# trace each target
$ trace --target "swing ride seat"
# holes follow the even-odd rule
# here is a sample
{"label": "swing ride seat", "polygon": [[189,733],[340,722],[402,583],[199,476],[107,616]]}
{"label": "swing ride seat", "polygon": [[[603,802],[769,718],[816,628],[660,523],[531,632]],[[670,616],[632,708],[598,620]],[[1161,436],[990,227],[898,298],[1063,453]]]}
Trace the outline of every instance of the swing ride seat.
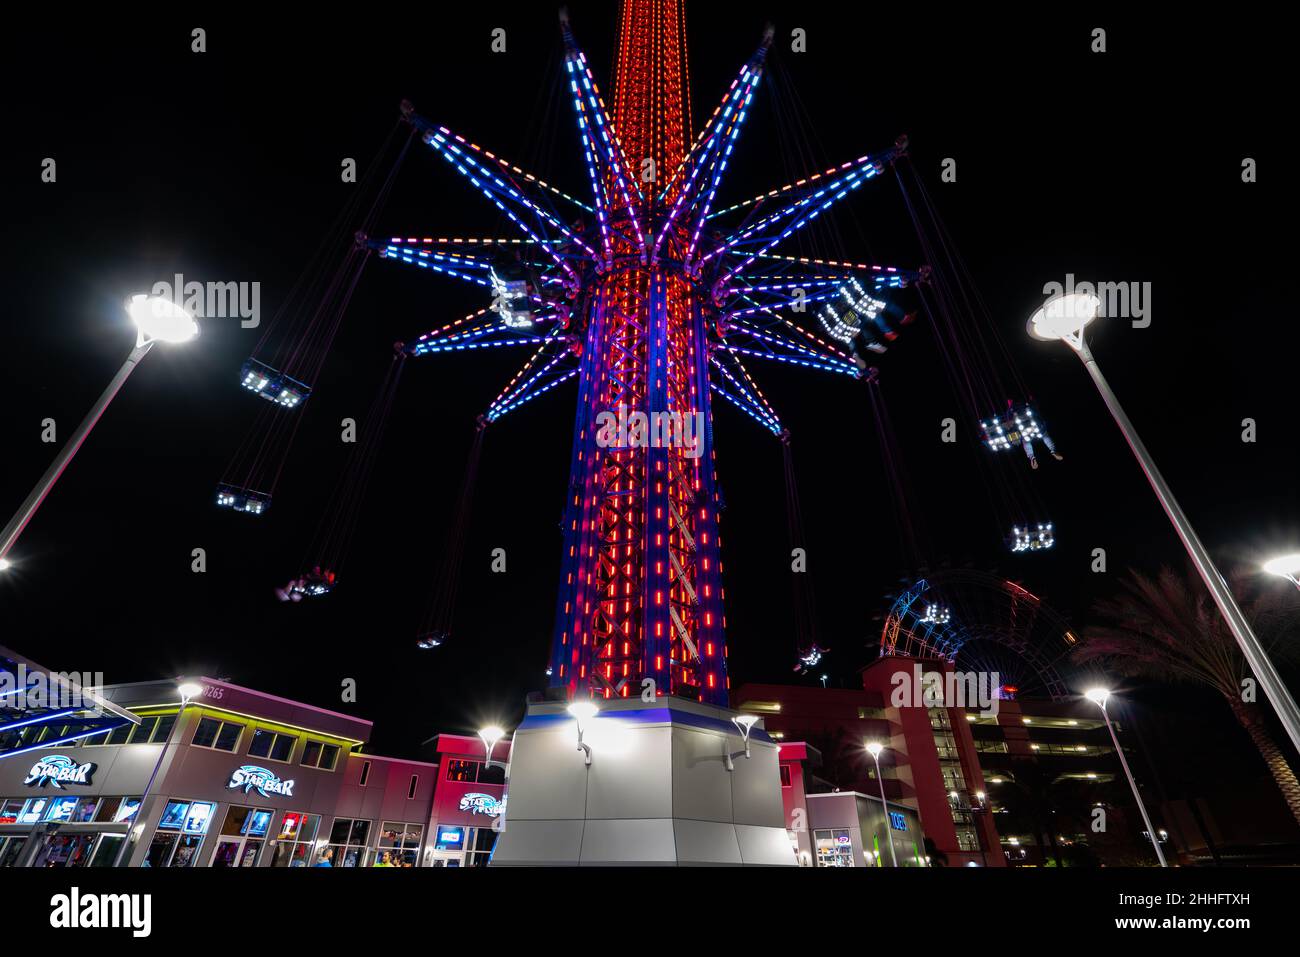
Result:
{"label": "swing ride seat", "polygon": [[[894,335],[880,317],[886,303],[869,295],[855,277],[839,286],[839,299],[827,303],[818,315],[819,321],[828,335],[840,342],[847,344],[863,333],[863,318],[871,321],[887,338]],[[874,339],[869,339],[868,348],[873,348]],[[881,347],[876,351],[885,351]]]}
{"label": "swing ride seat", "polygon": [[241,488],[221,482],[217,487],[216,504],[220,507],[255,515],[260,515],[268,509],[271,503],[271,494]]}
{"label": "swing ride seat", "polygon": [[1028,404],[1010,409],[1005,415],[980,421],[984,442],[993,451],[1005,451],[1026,440],[1041,439],[1043,434],[1032,408]]}
{"label": "swing ride seat", "polygon": [[1030,525],[1019,525],[1013,526],[1011,535],[1008,541],[1010,549],[1013,553],[1044,551],[1050,549],[1054,546],[1054,537],[1053,524],[1049,522]]}
{"label": "swing ride seat", "polygon": [[305,575],[294,584],[293,590],[308,597],[319,597],[330,593],[336,584],[336,574],[328,569],[322,570],[315,567],[312,572]]}
{"label": "swing ride seat", "polygon": [[312,392],[311,387],[278,371],[266,364],[250,357],[241,367],[240,375],[241,385],[249,391],[286,408],[295,408],[305,402]]}
{"label": "swing ride seat", "polygon": [[531,291],[528,282],[523,278],[515,274],[500,275],[494,267],[488,270],[494,296],[492,308],[501,317],[503,324],[510,328],[527,329],[534,325],[534,319],[530,306],[529,296]]}

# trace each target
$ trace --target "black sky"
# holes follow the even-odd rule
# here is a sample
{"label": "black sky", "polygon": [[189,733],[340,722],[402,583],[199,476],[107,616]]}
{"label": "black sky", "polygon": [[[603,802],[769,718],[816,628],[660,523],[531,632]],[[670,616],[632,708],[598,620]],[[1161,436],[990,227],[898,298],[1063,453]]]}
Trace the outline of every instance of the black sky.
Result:
{"label": "black sky", "polygon": [[[689,19],[695,117],[710,110],[771,19],[778,42],[720,203],[790,180],[796,156],[827,165],[887,147],[902,133],[1065,460],[1046,463],[1032,478],[1059,529],[1053,553],[1016,559],[998,541],[967,431],[956,447],[939,443],[940,419],[963,416],[926,324],[911,325],[879,365],[936,562],[967,563],[1021,580],[1079,627],[1121,571],[1181,560],[1177,541],[1084,372],[1067,350],[1026,340],[1023,324],[1047,281],[1076,277],[1153,283],[1153,324],[1143,331],[1112,321],[1092,337],[1101,364],[1208,545],[1225,564],[1249,563],[1300,538],[1295,485],[1295,326],[1290,297],[1294,198],[1281,148],[1281,58],[1266,30],[1196,22],[1147,25],[1118,14],[987,14],[954,18],[808,4],[693,5]],[[364,415],[397,340],[410,338],[484,304],[470,288],[375,261],[368,268],[305,416],[271,512],[260,520],[216,510],[213,488],[260,406],[237,386],[237,369],[263,332],[213,320],[191,348],[154,351],[121,394],[20,542],[15,570],[0,582],[0,641],[56,668],[103,671],[110,682],[201,672],[377,720],[377,744],[405,754],[427,734],[516,717],[525,692],[543,685],[560,554],[558,524],[569,454],[573,392],[562,388],[493,426],[486,439],[469,534],[455,642],[431,655],[412,649],[452,516],[474,420],[524,358],[516,352],[432,357],[409,362],[339,592],[321,602],[281,606],[271,592],[295,570],[344,461],[337,422]],[[275,16],[43,22],[5,37],[7,254],[0,338],[0,501],[7,516],[54,454],[39,438],[46,416],[67,436],[132,345],[120,299],[170,276],[262,282],[262,315],[271,317],[355,188],[338,180],[343,156],[369,162],[395,123],[399,99],[579,194],[584,183],[572,117],[557,85],[563,52],[551,5],[493,6],[423,14]],[[754,361],[749,364],[794,435],[812,574],[832,681],[847,684],[877,638],[885,596],[905,573],[862,385]],[[733,680],[790,680],[793,645],[780,447],[746,418],[725,407],[716,412],[725,519],[727,611]],[[444,163],[417,145],[404,165],[378,231],[504,236],[497,219]],[[914,266],[920,257],[895,186],[887,179],[861,190],[836,222],[844,252]],[[573,26],[608,91],[614,4],[572,3]],[[1090,552],[1107,548],[1111,574],[1089,573]],[[1108,29],[1108,53],[1088,52],[1092,27]],[[957,158],[958,182],[938,183],[941,158]],[[207,28],[208,53],[189,52],[191,27]],[[340,704],[339,682],[358,679],[358,704]],[[1260,183],[1240,182],[1244,156],[1259,160]],[[507,29],[508,53],[490,53],[489,30]],[[493,547],[507,549],[508,574],[489,573]],[[791,28],[808,30],[808,53],[790,53]],[[58,183],[40,183],[40,161],[57,159]],[[208,573],[190,573],[194,547],[207,549]],[[1258,421],[1258,442],[1240,441],[1244,417]]]}

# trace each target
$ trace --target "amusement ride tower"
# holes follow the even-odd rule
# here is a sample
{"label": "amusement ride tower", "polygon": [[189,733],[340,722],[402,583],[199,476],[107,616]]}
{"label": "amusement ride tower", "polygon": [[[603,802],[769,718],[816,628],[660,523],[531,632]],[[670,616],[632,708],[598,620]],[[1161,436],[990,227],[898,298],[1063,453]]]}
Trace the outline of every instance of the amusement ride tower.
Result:
{"label": "amusement ride tower", "polygon": [[[867,367],[857,348],[877,348],[886,304],[876,297],[916,276],[896,268],[785,255],[778,245],[879,172],[898,151],[858,158],[718,211],[714,206],[773,39],[770,29],[698,134],[692,137],[684,0],[621,0],[612,100],[607,104],[563,14],[566,79],[592,199],[580,200],[403,105],[406,121],[524,234],[512,239],[394,238],[366,243],[383,257],[484,286],[494,294],[493,305],[425,335],[406,348],[410,355],[531,344],[538,348],[482,417],[488,424],[563,381],[577,378],[578,397],[563,523],[563,562],[549,665],[550,683],[572,697],[620,698],[667,695],[726,706],[728,688],[717,477],[710,398],[720,394],[777,436],[785,429],[741,360],[754,357],[860,378]],[[740,221],[725,227],[717,218],[730,214]]]}

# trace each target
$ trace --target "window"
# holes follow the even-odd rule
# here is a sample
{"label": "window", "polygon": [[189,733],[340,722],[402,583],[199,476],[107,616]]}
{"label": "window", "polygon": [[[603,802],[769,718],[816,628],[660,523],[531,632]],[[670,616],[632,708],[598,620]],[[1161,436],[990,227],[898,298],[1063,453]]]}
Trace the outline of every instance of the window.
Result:
{"label": "window", "polygon": [[479,762],[470,760],[448,760],[447,765],[446,780],[451,781],[473,783],[477,782],[478,778]]}
{"label": "window", "polygon": [[782,787],[791,787],[792,785],[791,770],[789,765],[782,764],[779,769],[780,777],[780,783]]}
{"label": "window", "polygon": [[135,727],[131,739],[131,743],[147,743],[156,727],[159,720],[157,716],[147,716],[141,718],[140,724]]}
{"label": "window", "polygon": [[847,829],[834,829],[832,830],[814,830],[814,840],[818,866],[829,867],[854,867],[851,836]]}
{"label": "window", "polygon": [[376,866],[382,866],[381,862],[387,857],[389,864],[396,866],[411,867],[418,866],[418,856],[423,837],[423,825],[417,824],[390,822],[382,822],[378,842],[379,851],[376,860]]}
{"label": "window", "polygon": [[16,799],[10,799],[0,802],[0,825],[7,824],[15,824],[19,822],[19,816],[26,802],[21,798]]}
{"label": "window", "polygon": [[473,835],[470,842],[469,851],[466,855],[466,865],[470,867],[484,867],[488,865],[498,832],[489,827],[473,828]]}
{"label": "window", "polygon": [[365,858],[370,821],[366,820],[336,818],[333,823],[327,850],[330,854],[332,867],[356,867],[365,866]]}
{"label": "window", "polygon": [[371,761],[363,761],[359,782],[360,787],[366,787],[371,767]]}
{"label": "window", "polygon": [[410,784],[408,790],[408,800],[411,800],[415,798],[419,780],[418,775],[411,775]]}
{"label": "window", "polygon": [[858,707],[858,719],[887,719],[887,715],[886,710],[882,707]]}
{"label": "window", "polygon": [[154,868],[159,867],[195,867],[198,852],[216,807],[215,803],[171,800],[165,807],[142,866]]}
{"label": "window", "polygon": [[319,815],[314,815],[303,812],[285,812],[282,818],[274,856],[271,867],[303,867],[312,866],[317,862],[311,858],[321,819]]}
{"label": "window", "polygon": [[318,767],[322,770],[330,771],[334,769],[340,749],[338,746],[309,739],[304,746],[301,765],[309,767]]}
{"label": "window", "polygon": [[120,745],[128,743],[133,732],[136,726],[129,722],[121,725],[111,731],[107,740],[107,744],[112,745]]}
{"label": "window", "polygon": [[265,729],[255,729],[248,751],[249,756],[268,758],[275,761],[289,762],[297,736],[275,732]]}
{"label": "window", "polygon": [[167,741],[176,722],[177,718],[177,714],[167,714],[159,716],[158,724],[153,734],[150,739],[150,743],[158,743]]}
{"label": "window", "polygon": [[132,797],[106,797],[101,802],[94,817],[95,822],[120,823],[128,823],[133,821],[141,803],[141,799]]}
{"label": "window", "polygon": [[199,723],[192,740],[194,746],[231,752],[235,750],[244,725],[204,716]]}

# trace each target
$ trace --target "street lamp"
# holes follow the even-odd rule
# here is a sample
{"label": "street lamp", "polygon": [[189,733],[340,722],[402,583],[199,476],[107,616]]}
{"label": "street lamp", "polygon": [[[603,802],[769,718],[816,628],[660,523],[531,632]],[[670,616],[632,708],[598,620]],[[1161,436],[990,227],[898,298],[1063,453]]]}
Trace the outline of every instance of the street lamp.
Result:
{"label": "street lamp", "polygon": [[725,754],[725,766],[727,771],[735,771],[734,759],[741,756],[751,759],[750,742],[750,733],[754,724],[759,720],[757,716],[748,714],[740,714],[732,717],[732,721],[737,727],[742,735],[743,749],[737,752]]}
{"label": "street lamp", "polygon": [[584,763],[589,766],[592,762],[592,751],[590,746],[584,742],[585,725],[598,713],[598,708],[595,703],[589,700],[578,700],[569,704],[567,709],[569,714],[574,717],[577,729],[577,747],[584,755]]}
{"label": "street lamp", "polygon": [[1264,563],[1262,567],[1265,572],[1285,578],[1300,589],[1300,553],[1292,553],[1275,558]]}
{"label": "street lamp", "polygon": [[176,719],[161,746],[151,775],[142,794],[137,812],[139,823],[129,831],[119,850],[113,866],[118,867],[122,865],[122,859],[131,843],[133,832],[136,839],[143,834],[143,819],[146,813],[146,804],[165,756],[170,745],[172,737],[182,722],[184,712],[192,700],[202,694],[203,688],[199,683],[191,681],[181,681],[176,688],[181,700]]}
{"label": "street lamp", "polygon": [[1030,335],[1043,340],[1063,340],[1078,354],[1139,463],[1156,495],[1235,638],[1248,664],[1265,691],[1294,746],[1300,749],[1300,710],[1242,613],[1223,578],[1208,554],[1102,374],[1083,337],[1085,326],[1097,318],[1101,300],[1094,295],[1076,292],[1050,298],[1031,316],[1028,326]]}
{"label": "street lamp", "polygon": [[0,533],[0,573],[9,568],[8,553],[105,410],[137,365],[157,341],[179,343],[187,341],[198,334],[199,327],[190,314],[167,298],[140,294],[127,301],[126,308],[137,328],[137,343],[123,365],[20,507]]}
{"label": "street lamp", "polygon": [[[485,767],[490,767],[493,763],[492,756],[495,746],[505,735],[505,731],[498,726],[493,725],[483,728],[478,731],[478,735],[484,743],[486,752],[486,760]],[[495,762],[501,764],[501,762]]]}
{"label": "street lamp", "polygon": [[892,827],[889,816],[889,811],[878,760],[880,754],[885,746],[876,741],[870,741],[864,746],[873,759],[878,782],[884,815],[885,835],[890,850],[892,866],[897,868],[898,864],[892,836]]}
{"label": "street lamp", "polygon": [[1159,844],[1156,832],[1153,827],[1108,714],[1107,707],[1110,691],[1101,687],[1095,687],[1085,691],[1085,696],[1100,708],[1114,746],[1140,812],[1161,867],[1168,867],[1167,863]]}

